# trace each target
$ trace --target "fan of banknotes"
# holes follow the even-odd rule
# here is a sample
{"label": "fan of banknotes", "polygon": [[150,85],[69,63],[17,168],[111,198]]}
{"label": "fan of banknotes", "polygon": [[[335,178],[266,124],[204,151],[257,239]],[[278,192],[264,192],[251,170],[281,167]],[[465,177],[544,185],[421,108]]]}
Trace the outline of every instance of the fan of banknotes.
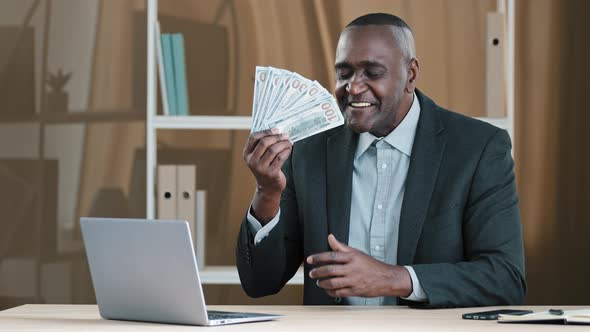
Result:
{"label": "fan of banknotes", "polygon": [[273,128],[278,128],[279,132],[288,134],[290,140],[294,142],[344,124],[344,118],[333,96],[316,81],[311,81],[296,73],[287,70],[270,67],[263,67],[257,66],[256,68],[253,103],[252,133]]}

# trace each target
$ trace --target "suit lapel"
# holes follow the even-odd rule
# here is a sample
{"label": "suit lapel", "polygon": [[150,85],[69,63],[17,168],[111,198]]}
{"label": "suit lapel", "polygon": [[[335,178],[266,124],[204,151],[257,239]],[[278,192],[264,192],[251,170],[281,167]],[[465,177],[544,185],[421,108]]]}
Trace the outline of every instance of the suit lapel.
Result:
{"label": "suit lapel", "polygon": [[327,182],[327,204],[328,232],[334,235],[340,242],[348,244],[350,215],[352,184],[352,176],[354,153],[356,147],[357,135],[344,126],[327,140],[326,166]]}
{"label": "suit lapel", "polygon": [[446,139],[443,133],[443,127],[436,110],[437,106],[429,99],[417,91],[421,107],[421,113],[412,150],[412,154],[409,169],[406,180],[405,190],[400,219],[398,247],[398,265],[407,265],[412,264],[424,221],[429,208],[431,196],[434,188],[446,143]]}

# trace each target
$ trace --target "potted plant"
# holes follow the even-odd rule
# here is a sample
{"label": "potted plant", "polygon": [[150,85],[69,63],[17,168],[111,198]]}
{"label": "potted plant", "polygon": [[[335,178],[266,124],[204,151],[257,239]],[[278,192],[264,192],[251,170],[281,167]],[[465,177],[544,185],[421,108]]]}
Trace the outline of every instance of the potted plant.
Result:
{"label": "potted plant", "polygon": [[49,112],[60,113],[64,113],[68,112],[68,93],[63,89],[71,77],[71,73],[65,74],[59,69],[56,74],[48,73],[47,82],[48,86],[50,87],[50,91],[47,95],[47,109]]}

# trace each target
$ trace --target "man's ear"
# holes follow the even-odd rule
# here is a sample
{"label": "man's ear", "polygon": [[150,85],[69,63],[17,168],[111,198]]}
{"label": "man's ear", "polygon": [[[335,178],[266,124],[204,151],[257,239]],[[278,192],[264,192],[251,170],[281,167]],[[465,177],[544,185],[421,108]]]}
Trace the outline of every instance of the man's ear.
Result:
{"label": "man's ear", "polygon": [[409,64],[408,69],[408,80],[406,86],[406,92],[411,93],[415,92],[417,82],[419,75],[419,62],[417,58],[412,58]]}

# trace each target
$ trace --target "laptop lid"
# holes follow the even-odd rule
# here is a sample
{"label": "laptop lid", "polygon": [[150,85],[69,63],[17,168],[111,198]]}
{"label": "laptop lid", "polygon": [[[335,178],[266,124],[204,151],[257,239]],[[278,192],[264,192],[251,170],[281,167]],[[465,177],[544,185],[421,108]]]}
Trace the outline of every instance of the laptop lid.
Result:
{"label": "laptop lid", "polygon": [[154,221],[135,219],[81,218],[81,228],[100,314],[103,318],[114,319],[173,323],[197,325],[208,325],[208,317],[187,221]]}

